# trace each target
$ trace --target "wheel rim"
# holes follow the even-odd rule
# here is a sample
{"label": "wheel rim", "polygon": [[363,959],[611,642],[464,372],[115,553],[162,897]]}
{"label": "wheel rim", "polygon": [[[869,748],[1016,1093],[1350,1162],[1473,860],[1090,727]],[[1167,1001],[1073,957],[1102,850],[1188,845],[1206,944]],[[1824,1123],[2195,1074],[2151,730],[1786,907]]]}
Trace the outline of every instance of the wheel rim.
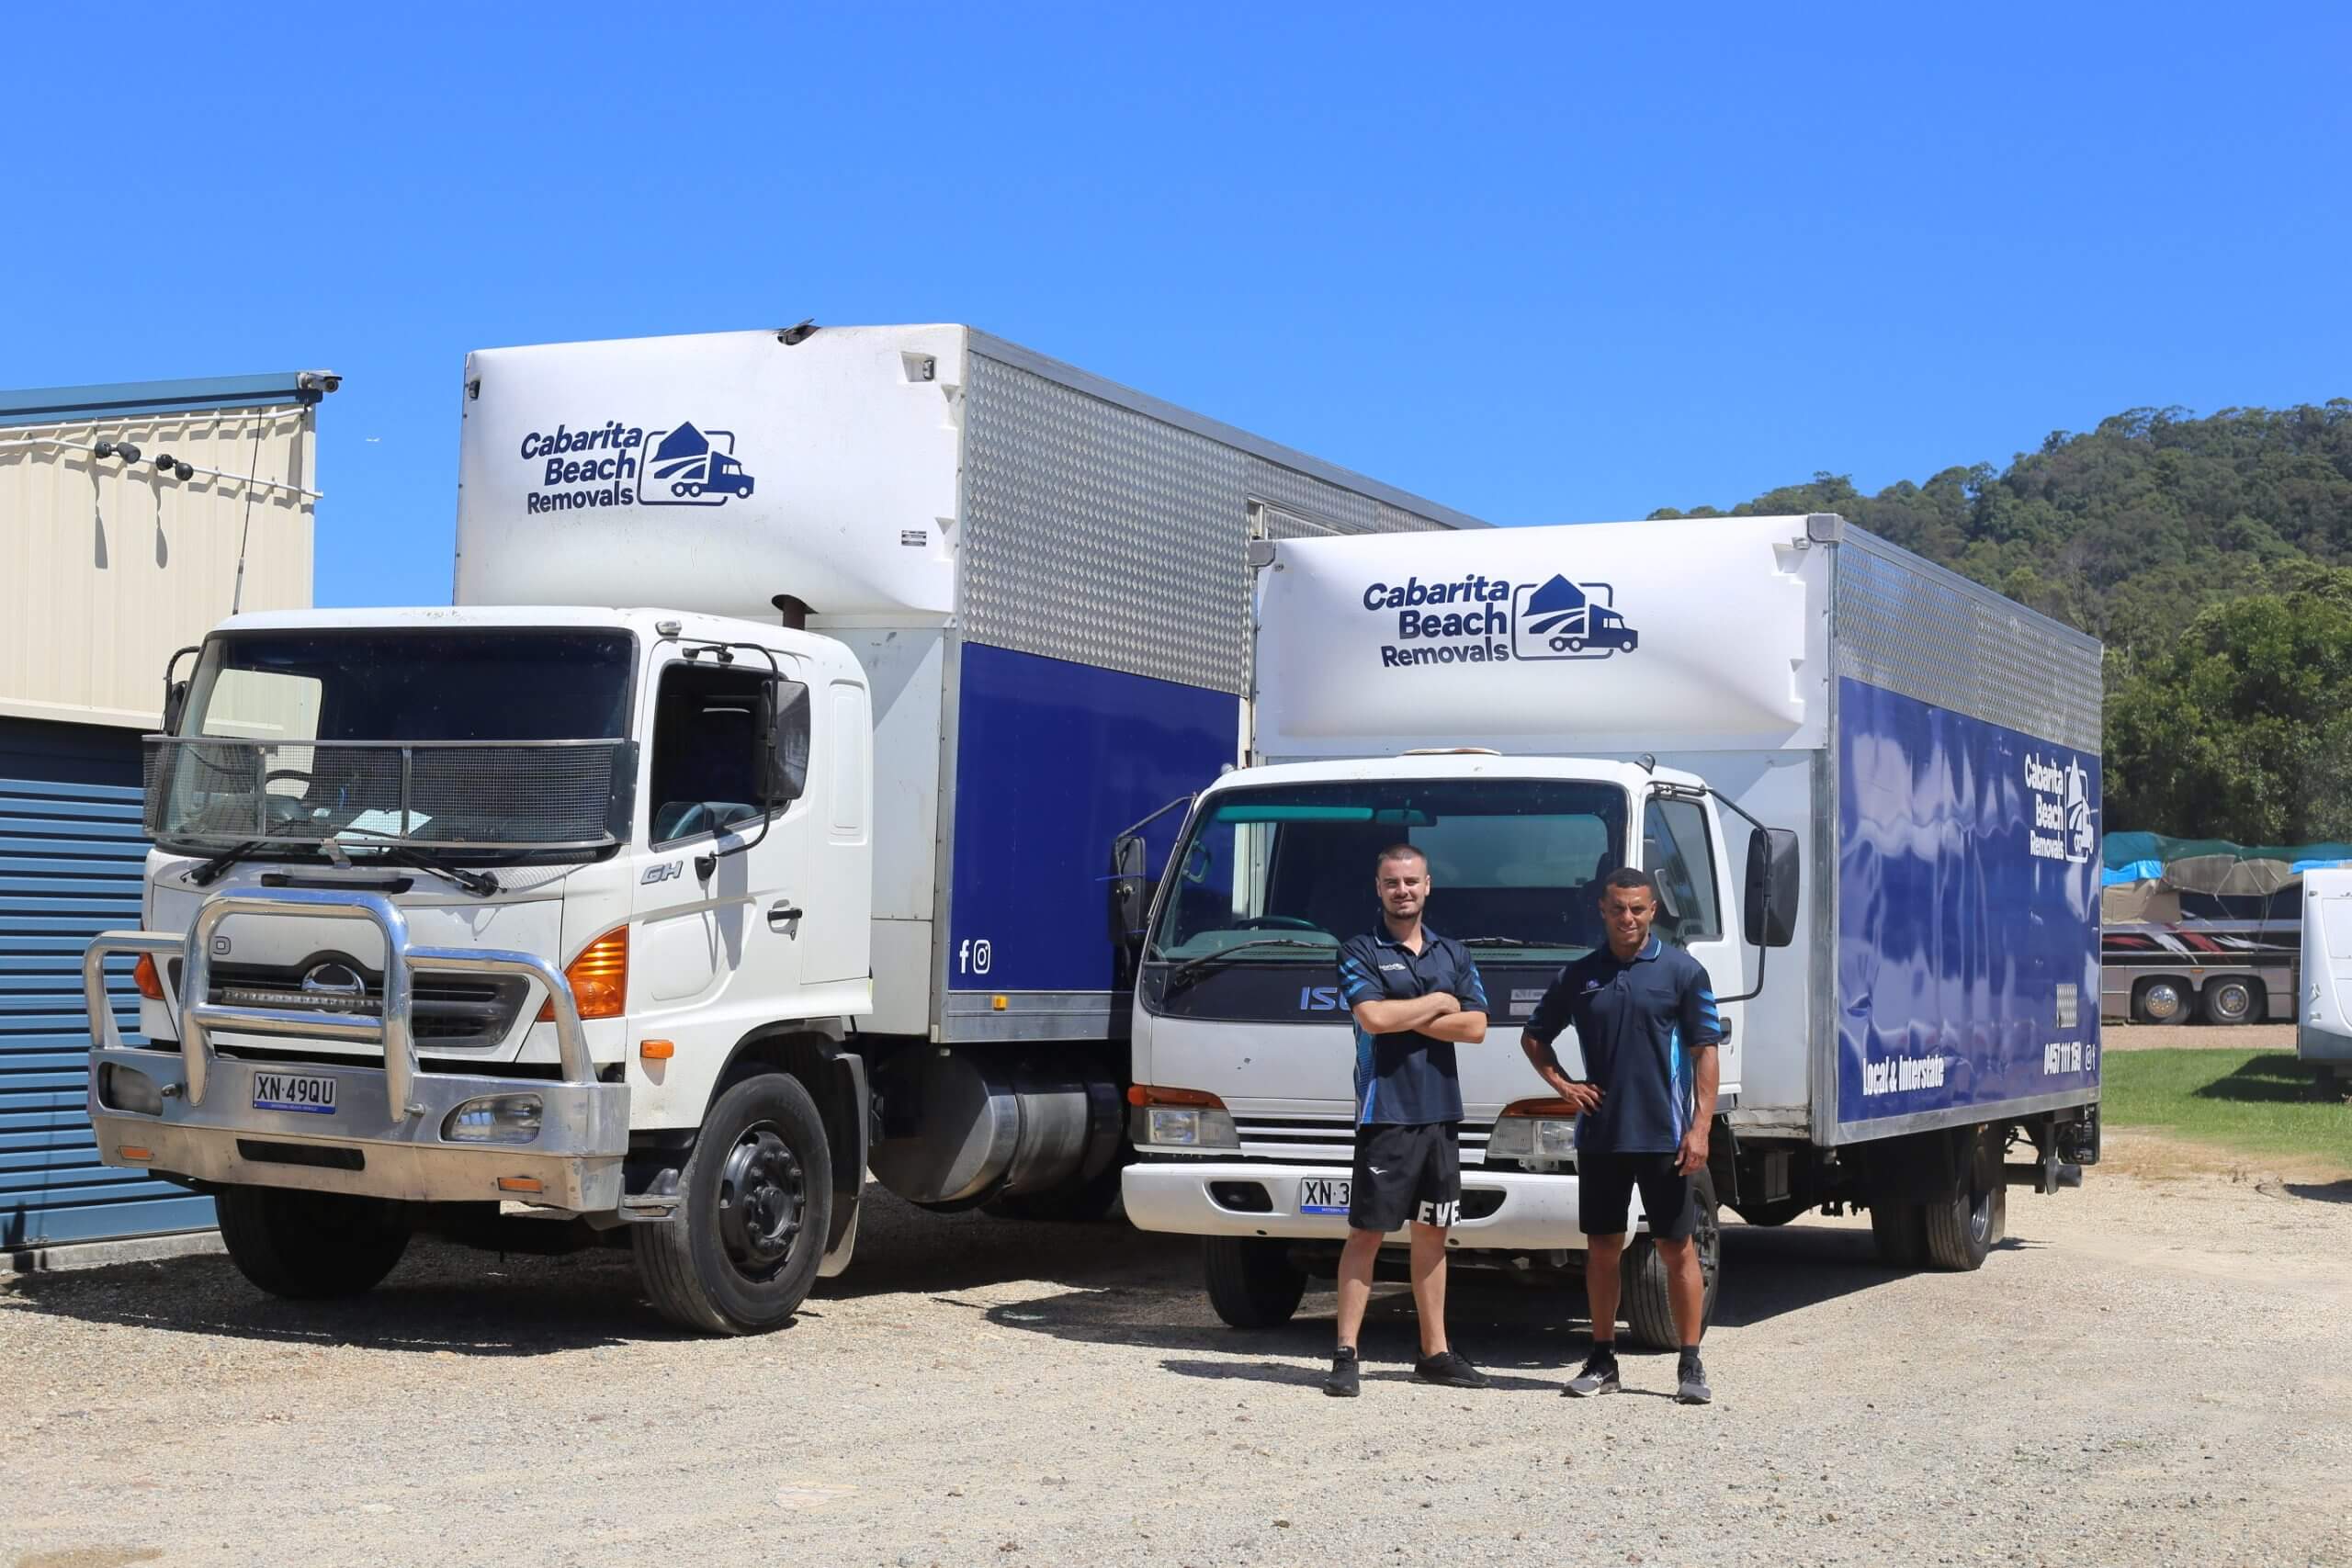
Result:
{"label": "wheel rim", "polygon": [[2215,998],[2215,1010],[2222,1018],[2234,1021],[2250,1014],[2252,1007],[2251,992],[2244,984],[2230,981],[2217,987]]}
{"label": "wheel rim", "polygon": [[2183,1010],[2184,998],[2177,988],[2166,984],[2159,983],[2148,987],[2143,996],[2143,1006],[2149,1018],[2155,1022],[2168,1022]]}
{"label": "wheel rim", "polygon": [[731,1263],[746,1279],[763,1280],[782,1269],[801,1231],[806,1213],[806,1178],[799,1161],[775,1124],[763,1122],[745,1130],[729,1151],[720,1179],[718,1207],[720,1236]]}
{"label": "wheel rim", "polygon": [[1992,1199],[1989,1191],[1972,1191],[1967,1195],[1969,1203],[1966,1224],[1971,1250],[1982,1250],[1989,1247],[1992,1224]]}
{"label": "wheel rim", "polygon": [[1718,1213],[1714,1206],[1703,1203],[1699,1206],[1693,1235],[1702,1275],[1702,1303],[1713,1302],[1720,1269],[1720,1232]]}

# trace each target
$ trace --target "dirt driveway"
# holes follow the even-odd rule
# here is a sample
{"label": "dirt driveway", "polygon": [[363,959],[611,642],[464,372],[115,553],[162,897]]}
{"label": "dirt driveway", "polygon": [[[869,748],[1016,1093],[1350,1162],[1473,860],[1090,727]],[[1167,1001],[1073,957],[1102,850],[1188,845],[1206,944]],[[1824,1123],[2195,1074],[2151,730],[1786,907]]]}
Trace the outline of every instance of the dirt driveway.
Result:
{"label": "dirt driveway", "polygon": [[1497,1376],[1492,1393],[1442,1392],[1408,1381],[1411,1328],[1399,1291],[1375,1306],[1363,1398],[1327,1401],[1313,1387],[1330,1336],[1328,1292],[1286,1330],[1246,1335],[1217,1326],[1197,1292],[1190,1247],[1109,1225],[1064,1229],[877,1206],[857,1263],[783,1334],[752,1341],[689,1340],[655,1320],[616,1257],[505,1260],[422,1247],[373,1297],[330,1308],[266,1301],[216,1257],[22,1279],[0,1287],[0,1565],[736,1562],[750,1564],[1595,1562],[2211,1564],[2352,1562],[2352,1183],[2229,1169],[2127,1134],[2081,1192],[2011,1201],[2011,1239],[1980,1273],[1891,1275],[1872,1263],[1867,1230],[1839,1220],[1726,1233],[1727,1280],[1708,1359],[1720,1403],[1697,1411],[1667,1401],[1670,1359],[1629,1359],[1627,1396],[1585,1404],[1555,1397],[1584,1344],[1576,1293],[1456,1276],[1455,1338]]}

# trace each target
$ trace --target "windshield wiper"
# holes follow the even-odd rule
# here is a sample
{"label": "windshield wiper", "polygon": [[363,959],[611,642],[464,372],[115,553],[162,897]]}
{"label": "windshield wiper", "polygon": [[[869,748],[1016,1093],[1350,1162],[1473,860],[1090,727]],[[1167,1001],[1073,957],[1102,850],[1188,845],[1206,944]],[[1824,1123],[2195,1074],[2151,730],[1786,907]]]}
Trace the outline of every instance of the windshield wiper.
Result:
{"label": "windshield wiper", "polygon": [[1329,952],[1337,957],[1337,947],[1333,943],[1290,937],[1270,937],[1254,939],[1185,960],[1171,970],[1167,978],[1167,989],[1171,991],[1188,985],[1199,974],[1251,949],[1283,948],[1311,948]]}
{"label": "windshield wiper", "polygon": [[386,861],[409,866],[443,878],[462,890],[478,897],[488,897],[503,891],[501,884],[492,875],[445,863],[415,846],[397,843],[362,841],[357,847],[370,850]]}
{"label": "windshield wiper", "polygon": [[200,887],[208,886],[218,879],[238,862],[266,847],[263,840],[247,840],[238,844],[198,865],[187,874],[186,879],[189,885]]}

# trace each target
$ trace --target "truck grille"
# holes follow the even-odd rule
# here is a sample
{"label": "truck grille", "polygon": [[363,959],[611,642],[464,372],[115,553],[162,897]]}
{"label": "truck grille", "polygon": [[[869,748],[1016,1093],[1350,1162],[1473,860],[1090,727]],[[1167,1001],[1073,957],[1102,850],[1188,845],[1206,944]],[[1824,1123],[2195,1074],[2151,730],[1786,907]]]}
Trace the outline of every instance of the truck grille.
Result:
{"label": "truck grille", "polygon": [[[1236,1126],[1244,1156],[1346,1165],[1352,1157],[1354,1129],[1351,1120],[1344,1117],[1283,1117],[1236,1115]],[[1492,1131],[1492,1121],[1466,1120],[1458,1124],[1462,1163],[1466,1167],[1482,1166],[1485,1148]]]}
{"label": "truck grille", "polygon": [[[232,1006],[379,1017],[382,1010],[382,976],[348,960],[328,956],[297,966],[214,964],[209,1001]],[[413,1038],[419,1043],[461,1048],[492,1046],[503,1040],[513,1026],[529,987],[525,979],[434,975],[431,971],[413,971],[411,977]],[[172,985],[179,986],[181,963],[170,964]]]}

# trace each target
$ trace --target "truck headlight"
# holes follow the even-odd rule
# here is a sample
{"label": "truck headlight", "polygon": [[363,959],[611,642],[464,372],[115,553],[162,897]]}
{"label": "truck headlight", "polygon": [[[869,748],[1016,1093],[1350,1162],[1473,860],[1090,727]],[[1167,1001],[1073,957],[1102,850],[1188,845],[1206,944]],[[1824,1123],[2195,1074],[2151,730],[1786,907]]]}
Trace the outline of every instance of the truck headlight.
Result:
{"label": "truck headlight", "polygon": [[1202,1091],[1139,1085],[1129,1089],[1129,1102],[1134,1106],[1133,1138],[1141,1146],[1199,1148],[1238,1148],[1239,1140],[1233,1118],[1218,1097]]}
{"label": "truck headlight", "polygon": [[458,1143],[526,1144],[536,1140],[541,1129],[543,1108],[542,1097],[537,1094],[507,1094],[478,1098],[462,1103],[447,1116],[441,1133],[445,1141]]}
{"label": "truck headlight", "polygon": [[1574,1156],[1577,1112],[1558,1099],[1519,1101],[1506,1108],[1495,1123],[1485,1151],[1487,1157],[1527,1161],[1563,1161]]}
{"label": "truck headlight", "polygon": [[161,1090],[155,1080],[141,1071],[108,1063],[100,1069],[99,1100],[107,1109],[146,1115],[160,1115],[163,1108]]}

